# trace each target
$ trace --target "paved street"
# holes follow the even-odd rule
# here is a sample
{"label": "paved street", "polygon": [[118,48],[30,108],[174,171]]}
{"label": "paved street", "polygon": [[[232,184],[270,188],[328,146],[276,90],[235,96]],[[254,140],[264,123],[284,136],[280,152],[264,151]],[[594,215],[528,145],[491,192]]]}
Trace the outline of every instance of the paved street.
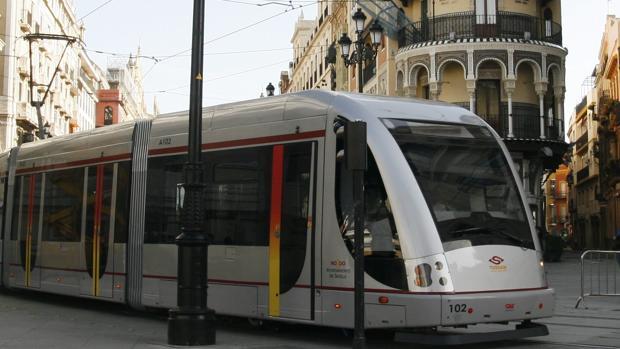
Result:
{"label": "paved street", "polygon": [[[0,348],[166,348],[167,328],[165,313],[144,313],[129,311],[123,306],[36,293],[19,294],[5,291],[0,294]],[[551,334],[545,337],[458,347],[466,348],[620,348],[620,298],[587,300],[587,309],[574,307],[579,291],[579,271],[577,254],[569,254],[559,263],[547,263],[549,280],[557,293],[556,316],[543,322],[549,325]],[[232,349],[253,348],[350,348],[350,340],[340,330],[290,325],[281,325],[258,329],[252,327],[243,319],[223,319],[217,333],[217,345],[209,348],[228,348]],[[370,337],[368,348],[411,348],[415,345],[395,343],[390,340]],[[415,348],[427,348],[422,345]]]}

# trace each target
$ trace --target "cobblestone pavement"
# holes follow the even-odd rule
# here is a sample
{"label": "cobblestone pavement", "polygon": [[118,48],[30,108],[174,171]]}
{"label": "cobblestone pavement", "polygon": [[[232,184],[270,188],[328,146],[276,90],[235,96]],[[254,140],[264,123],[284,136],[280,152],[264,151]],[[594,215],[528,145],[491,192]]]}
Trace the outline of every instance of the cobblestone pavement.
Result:
{"label": "cobblestone pavement", "polygon": [[[166,313],[133,312],[119,305],[30,292],[2,291],[0,295],[0,348],[165,348],[167,335]],[[590,299],[586,302],[586,307],[574,308],[579,292],[579,260],[576,254],[568,252],[560,263],[547,263],[549,284],[556,289],[556,316],[540,322],[548,325],[550,332],[549,336],[511,341],[507,341],[456,347],[460,349],[497,348],[601,348],[620,348],[620,298]],[[345,336],[341,330],[293,325],[272,325],[259,329],[252,327],[243,319],[226,319],[221,319],[217,334],[217,345],[208,348],[230,349],[347,348],[351,348],[351,339]],[[396,343],[389,339],[371,334],[368,340],[368,348],[430,348],[419,345]]]}

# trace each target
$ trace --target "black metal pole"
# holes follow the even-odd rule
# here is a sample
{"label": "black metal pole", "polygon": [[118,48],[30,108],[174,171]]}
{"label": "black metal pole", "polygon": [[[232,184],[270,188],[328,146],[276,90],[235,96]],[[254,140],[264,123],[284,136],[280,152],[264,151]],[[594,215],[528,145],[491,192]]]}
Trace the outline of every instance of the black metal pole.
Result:
{"label": "black metal pole", "polygon": [[364,174],[367,168],[366,122],[360,121],[351,121],[346,124],[345,129],[345,142],[346,146],[345,153],[347,168],[352,172],[353,186],[354,224],[354,297],[354,328],[353,349],[365,349],[365,311],[364,288],[364,203]]}
{"label": "black metal pole", "polygon": [[359,93],[363,93],[363,69],[362,67],[364,54],[363,50],[364,50],[363,44],[360,33],[357,33],[356,50],[357,57],[358,79],[358,91]]}
{"label": "black metal pole", "polygon": [[177,298],[178,308],[170,310],[168,322],[168,343],[172,345],[209,345],[215,343],[215,313],[207,307],[207,262],[208,236],[203,230],[204,215],[202,154],[201,149],[202,139],[202,89],[204,18],[205,0],[194,0],[193,17],[191,75],[188,142],[188,161],[184,167],[184,173],[185,181],[183,186],[185,193],[182,212],[181,233],[175,240],[178,247],[178,275]]}

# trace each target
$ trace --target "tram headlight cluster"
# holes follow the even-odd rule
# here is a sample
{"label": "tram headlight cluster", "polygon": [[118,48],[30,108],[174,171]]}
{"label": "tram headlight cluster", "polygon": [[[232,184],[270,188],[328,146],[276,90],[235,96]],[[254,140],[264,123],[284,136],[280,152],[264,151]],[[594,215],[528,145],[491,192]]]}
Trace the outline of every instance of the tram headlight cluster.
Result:
{"label": "tram headlight cluster", "polygon": [[443,254],[439,254],[437,255],[429,256],[406,261],[407,271],[408,269],[409,287],[411,291],[438,292],[449,292],[453,291],[453,287],[451,284],[451,278],[447,266],[447,262]]}

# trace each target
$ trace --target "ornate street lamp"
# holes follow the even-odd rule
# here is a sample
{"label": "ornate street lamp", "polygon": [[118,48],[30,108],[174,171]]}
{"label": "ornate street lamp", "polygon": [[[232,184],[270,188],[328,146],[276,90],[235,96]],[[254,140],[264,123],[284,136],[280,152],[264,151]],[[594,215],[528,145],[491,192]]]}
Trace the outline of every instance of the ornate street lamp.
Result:
{"label": "ornate street lamp", "polygon": [[270,96],[274,96],[275,87],[273,86],[271,82],[267,85],[266,89],[268,98]]}
{"label": "ornate street lamp", "polygon": [[[358,121],[348,121],[345,127],[345,155],[347,159],[347,169],[351,171],[353,176],[353,186],[352,195],[355,209],[354,216],[355,255],[354,260],[354,328],[353,349],[365,349],[364,318],[364,258],[363,253],[364,197],[363,193],[364,173],[367,169],[366,158],[366,122]],[[362,65],[366,57],[375,58],[383,33],[383,29],[376,19],[368,29],[372,45],[365,45],[362,37],[365,27],[366,16],[359,7],[352,17],[354,22],[357,39],[355,43],[356,47],[355,51],[351,52],[352,41],[344,32],[338,42],[341,47],[345,67],[356,63],[358,70],[357,79],[358,92],[363,93],[363,72]]]}
{"label": "ornate street lamp", "polygon": [[[341,47],[344,62],[347,67],[353,64],[358,64],[358,76],[357,78],[358,92],[363,93],[362,64],[366,57],[372,57],[374,61],[383,33],[383,29],[376,19],[368,29],[372,45],[367,47],[364,42],[361,36],[364,31],[366,16],[359,7],[356,12],[352,17],[355,27],[355,31],[357,35],[357,41],[353,42],[351,40],[346,33],[343,33],[339,41],[338,42]],[[356,48],[354,52],[351,52],[351,44],[355,44]]]}

